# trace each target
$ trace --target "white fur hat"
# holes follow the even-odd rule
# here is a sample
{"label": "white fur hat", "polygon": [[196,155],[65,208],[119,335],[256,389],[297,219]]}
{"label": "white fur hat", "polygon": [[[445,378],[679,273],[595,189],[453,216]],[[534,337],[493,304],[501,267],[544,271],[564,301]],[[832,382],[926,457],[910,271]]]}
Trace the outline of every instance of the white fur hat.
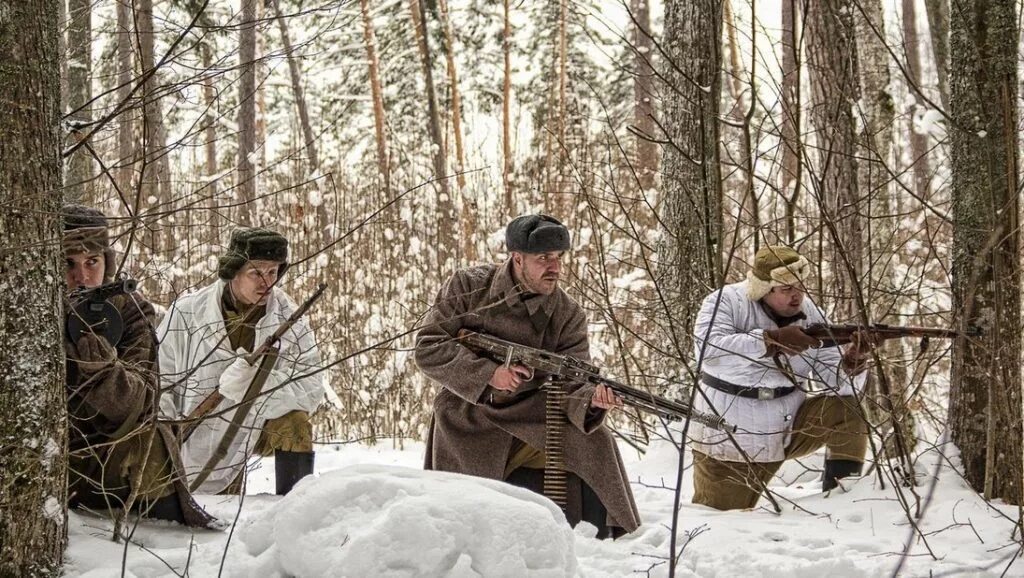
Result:
{"label": "white fur hat", "polygon": [[794,249],[784,246],[767,246],[760,249],[755,256],[753,266],[746,276],[748,285],[747,292],[749,298],[754,301],[759,300],[769,293],[773,287],[791,285],[801,286],[810,272],[810,263]]}

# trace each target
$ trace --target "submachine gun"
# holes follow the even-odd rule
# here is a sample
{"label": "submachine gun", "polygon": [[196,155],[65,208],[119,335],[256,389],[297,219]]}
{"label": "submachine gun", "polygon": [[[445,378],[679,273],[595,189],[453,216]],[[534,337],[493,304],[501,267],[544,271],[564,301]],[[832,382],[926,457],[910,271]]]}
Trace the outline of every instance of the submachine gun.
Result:
{"label": "submachine gun", "polygon": [[124,332],[124,323],[119,311],[109,300],[115,296],[132,293],[136,290],[137,282],[128,277],[93,288],[80,288],[70,292],[65,327],[65,339],[75,344],[84,333],[91,332],[106,339],[113,347],[120,342]]}
{"label": "submachine gun", "polygon": [[503,340],[494,336],[463,330],[459,331],[457,341],[473,350],[507,366],[514,364],[522,365],[569,382],[606,386],[622,399],[624,404],[661,417],[670,421],[681,421],[689,419],[715,429],[736,432],[736,426],[730,424],[720,417],[695,411],[686,403],[659,396],[599,375],[598,367],[573,357],[554,353]]}

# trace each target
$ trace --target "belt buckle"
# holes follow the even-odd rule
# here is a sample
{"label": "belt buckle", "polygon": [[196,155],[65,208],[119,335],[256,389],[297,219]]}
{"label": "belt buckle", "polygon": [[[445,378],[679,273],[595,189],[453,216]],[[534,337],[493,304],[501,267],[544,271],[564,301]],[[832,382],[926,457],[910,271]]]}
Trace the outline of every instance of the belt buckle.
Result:
{"label": "belt buckle", "polygon": [[758,388],[758,400],[771,400],[775,398],[775,393],[773,389],[769,388]]}

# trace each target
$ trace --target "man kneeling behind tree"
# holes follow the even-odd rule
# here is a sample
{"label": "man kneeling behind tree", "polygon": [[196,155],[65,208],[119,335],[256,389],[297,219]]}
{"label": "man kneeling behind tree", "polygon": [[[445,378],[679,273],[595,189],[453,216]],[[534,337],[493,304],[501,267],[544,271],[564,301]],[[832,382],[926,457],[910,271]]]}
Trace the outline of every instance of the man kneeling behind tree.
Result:
{"label": "man kneeling behind tree", "polygon": [[[819,340],[806,334],[801,328],[826,321],[821,310],[805,297],[803,289],[810,266],[807,260],[790,247],[772,246],[760,249],[746,281],[730,284],[704,298],[694,329],[696,356],[700,363],[702,387],[714,411],[739,428],[732,442],[725,434],[694,422],[694,502],[725,510],[755,507],[762,489],[787,459],[809,455],[824,446],[827,450],[822,487],[825,491],[835,488],[839,479],[860,473],[867,449],[867,430],[855,393],[865,382],[867,356],[872,346],[865,334],[858,332],[845,352],[838,347],[823,347]],[[698,394],[694,409],[711,413],[708,401]],[[826,391],[809,394],[808,384]]]}
{"label": "man kneeling behind tree", "polygon": [[[190,484],[203,493],[240,493],[243,489],[246,462],[254,454],[275,456],[276,494],[285,495],[301,478],[314,472],[314,456],[310,416],[325,398],[327,385],[315,336],[306,318],[302,318],[282,336],[278,359],[255,402],[236,431],[231,425],[236,410],[257,373],[259,362],[253,365],[245,359],[290,317],[298,306],[276,285],[288,266],[288,241],[275,231],[257,228],[234,230],[226,253],[219,258],[218,282],[174,301],[159,327],[161,376],[167,389],[160,404],[165,416],[186,417],[209,395],[218,390],[224,398],[214,412],[200,423],[182,448]],[[227,444],[222,456],[217,455],[221,445]]]}
{"label": "man kneeling behind tree", "polygon": [[[194,526],[210,526],[215,520],[193,501],[185,484],[176,440],[170,428],[155,421],[158,378],[156,371],[156,345],[152,329],[153,307],[139,292],[114,296],[108,300],[123,323],[123,334],[114,343],[91,331],[85,331],[72,342],[66,339],[69,440],[69,506],[96,509],[123,508],[134,491],[135,499],[132,508],[147,517],[176,521]],[[68,290],[92,289],[114,280],[115,256],[109,241],[108,220],[99,210],[79,205],[66,205],[62,210],[64,225],[63,247],[67,261],[66,282]]]}

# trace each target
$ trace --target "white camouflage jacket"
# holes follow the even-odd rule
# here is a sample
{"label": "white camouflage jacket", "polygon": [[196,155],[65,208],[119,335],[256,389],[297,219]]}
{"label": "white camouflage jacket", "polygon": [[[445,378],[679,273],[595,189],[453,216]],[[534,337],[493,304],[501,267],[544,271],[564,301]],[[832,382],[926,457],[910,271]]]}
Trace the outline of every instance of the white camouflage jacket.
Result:
{"label": "white camouflage jacket", "polygon": [[[172,304],[157,329],[162,387],[161,412],[165,417],[178,418],[186,416],[213,391],[217,390],[221,374],[239,356],[231,349],[220,304],[226,282],[219,280],[214,284],[180,298]],[[262,390],[267,391],[283,384],[281,388],[257,399],[224,458],[216,466],[198,491],[202,493],[218,493],[230,484],[251,455],[264,422],[294,410],[315,411],[328,394],[327,373],[321,370],[321,360],[316,340],[307,320],[302,318],[286,332],[281,340],[279,359]],[[220,416],[203,421],[182,448],[185,469],[191,483],[214,453],[234,414],[233,407]],[[257,348],[297,309],[297,305],[281,290],[275,288],[268,299],[266,313],[257,323],[255,343]],[[225,398],[214,413],[237,404]]]}
{"label": "white camouflage jacket", "polygon": [[[705,298],[695,324],[695,357],[702,372],[738,386],[777,388],[799,386],[793,393],[776,399],[762,400],[736,396],[702,385],[702,389],[719,414],[739,429],[733,436],[753,462],[782,461],[796,413],[809,391],[818,391],[825,395],[851,396],[862,388],[866,378],[866,372],[851,378],[841,367],[842,350],[838,347],[810,349],[796,356],[779,356],[788,372],[782,372],[772,357],[766,357],[764,330],[778,328],[761,303],[748,299],[746,281],[728,285]],[[743,457],[723,432],[694,423],[690,426],[696,450],[723,461],[743,461]],[[804,298],[802,310],[806,318],[793,324],[801,327],[827,322],[823,314],[809,298]],[[693,406],[698,411],[712,413],[707,401],[698,393]]]}

